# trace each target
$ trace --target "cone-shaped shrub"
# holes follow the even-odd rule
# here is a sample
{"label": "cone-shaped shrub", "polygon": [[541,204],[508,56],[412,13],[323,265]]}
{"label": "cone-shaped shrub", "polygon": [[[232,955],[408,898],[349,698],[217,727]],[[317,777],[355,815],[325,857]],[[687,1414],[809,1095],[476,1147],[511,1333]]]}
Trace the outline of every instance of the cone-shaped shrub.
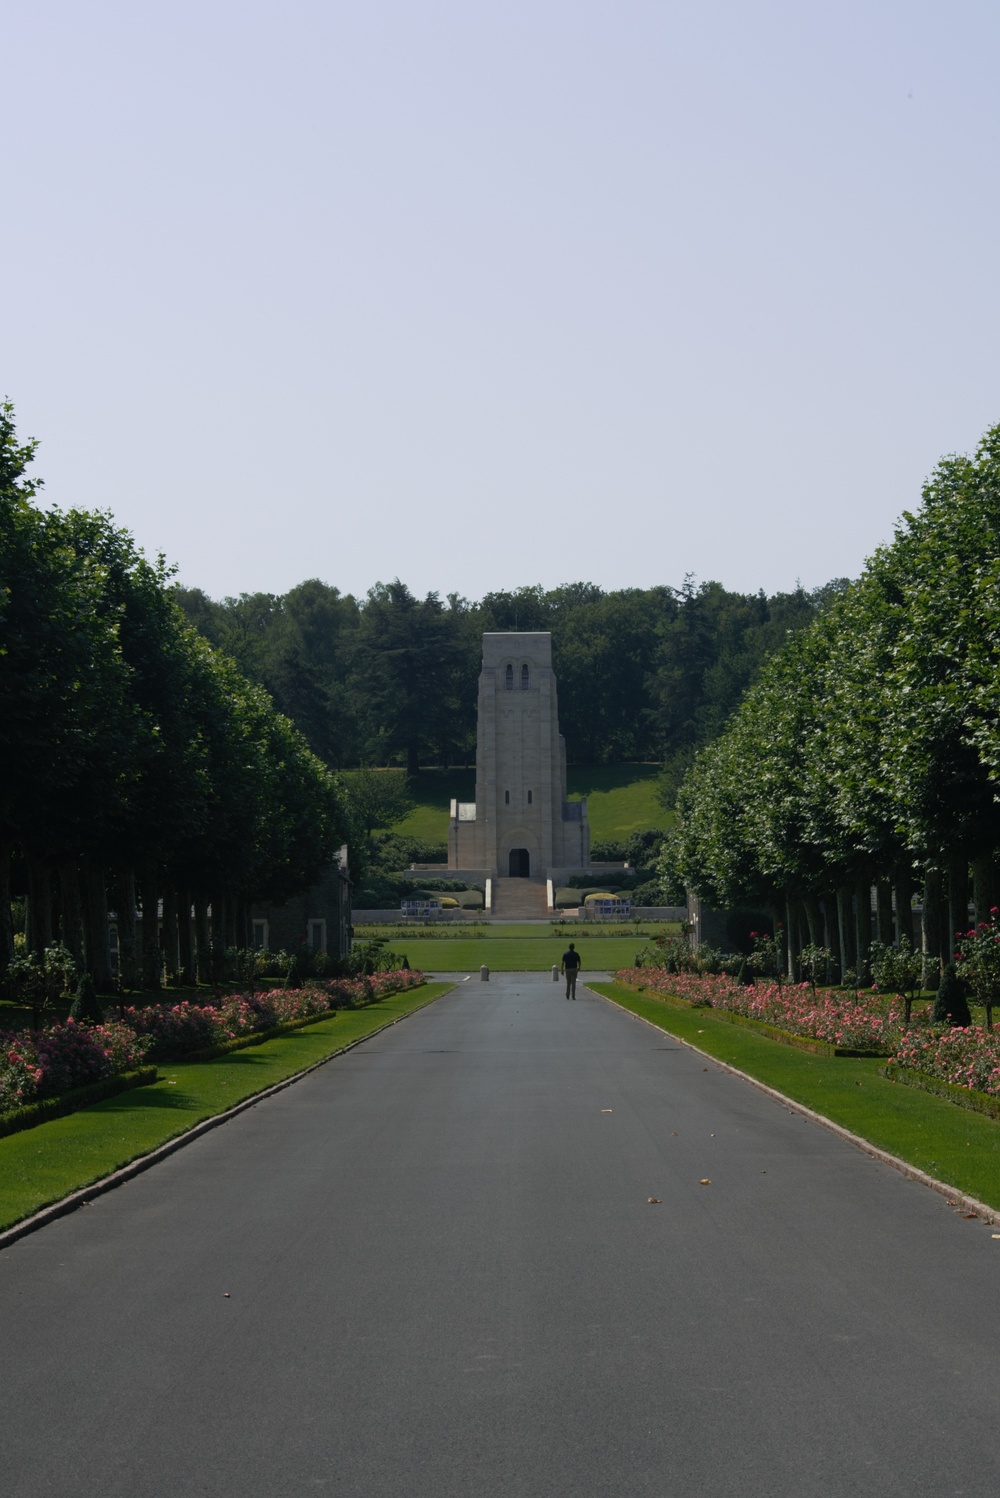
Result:
{"label": "cone-shaped shrub", "polygon": [[303,985],[303,971],[297,952],[291,957],[285,980],[285,986],[289,989],[301,989]]}
{"label": "cone-shaped shrub", "polygon": [[97,995],[93,980],[89,973],[85,973],[80,977],[69,1016],[77,1022],[97,1025],[103,1022],[103,1010]]}
{"label": "cone-shaped shrub", "polygon": [[964,979],[958,974],[954,963],[949,963],[944,970],[935,1000],[932,1017],[934,1023],[965,1027],[971,1025],[971,1017],[967,997],[967,985]]}

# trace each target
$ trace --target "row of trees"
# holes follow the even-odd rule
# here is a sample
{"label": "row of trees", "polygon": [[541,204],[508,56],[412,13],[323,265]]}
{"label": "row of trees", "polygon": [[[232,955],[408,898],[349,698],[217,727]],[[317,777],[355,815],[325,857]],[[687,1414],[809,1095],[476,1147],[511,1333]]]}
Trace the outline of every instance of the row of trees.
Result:
{"label": "row of trees", "polygon": [[[246,947],[247,906],[255,898],[283,899],[314,881],[346,837],[346,818],[334,779],[270,697],[194,631],[179,607],[164,561],[148,562],[104,513],[42,511],[32,502],[39,484],[26,476],[36,444],[18,445],[11,406],[0,407],[0,977],[13,958],[12,871],[27,885],[27,949],[41,955],[57,936],[100,987],[108,986],[108,908],[117,912],[124,980],[156,987],[162,962],[189,979],[209,969],[209,903],[215,942]],[[165,953],[157,945],[157,909],[162,901]],[[140,951],[136,943],[135,911],[142,913]]]}
{"label": "row of trees", "polygon": [[283,595],[255,594],[214,602],[198,589],[176,589],[177,599],[196,628],[269,692],[329,766],[402,764],[411,774],[423,764],[470,763],[475,751],[476,686],[484,630],[551,630],[559,689],[561,725],[571,761],[581,763],[664,760],[673,789],[698,746],[715,737],[765,660],[792,631],[808,626],[845,584],[770,596],[737,594],[710,582],[696,587],[689,578],[681,589],[662,587],[607,592],[583,582],[547,591],[537,587],[493,593],[474,604],[456,594],[417,599],[401,581],[377,585],[361,600],[314,579]]}
{"label": "row of trees", "polygon": [[988,431],[974,456],[944,460],[925,487],[920,512],[903,516],[892,544],[875,553],[861,578],[769,661],[722,735],[699,754],[679,793],[679,826],[669,858],[683,879],[709,902],[726,906],[769,906],[785,926],[791,954],[807,945],[833,947],[843,970],[869,971],[872,888],[876,889],[876,937],[883,943],[913,940],[912,897],[922,896],[924,954],[931,967],[951,960],[956,933],[967,929],[970,896],[980,920],[998,903],[997,851],[1000,846],[1000,426]]}

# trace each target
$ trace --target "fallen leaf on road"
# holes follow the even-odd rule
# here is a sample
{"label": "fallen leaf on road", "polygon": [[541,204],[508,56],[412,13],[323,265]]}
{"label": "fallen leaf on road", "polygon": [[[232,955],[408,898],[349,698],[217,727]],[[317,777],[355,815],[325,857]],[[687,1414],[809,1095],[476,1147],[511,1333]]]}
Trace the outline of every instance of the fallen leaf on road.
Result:
{"label": "fallen leaf on road", "polygon": [[647,1197],[647,1204],[661,1204],[661,1199],[653,1197]]}
{"label": "fallen leaf on road", "polygon": [[1000,1239],[1000,1233],[995,1233],[990,1236],[994,1239]]}
{"label": "fallen leaf on road", "polygon": [[699,1184],[706,1185],[712,1184],[710,1178],[702,1178],[699,1182]]}
{"label": "fallen leaf on road", "polygon": [[707,1072],[708,1070],[707,1068],[703,1068],[703,1072]]}
{"label": "fallen leaf on road", "polygon": [[609,1108],[600,1110],[604,1114],[610,1114],[614,1111]]}
{"label": "fallen leaf on road", "polygon": [[230,1293],[228,1292],[223,1292],[224,1298],[231,1298]]}
{"label": "fallen leaf on road", "polygon": [[964,1212],[963,1216],[965,1220],[976,1220],[979,1215],[973,1212],[965,1213]]}

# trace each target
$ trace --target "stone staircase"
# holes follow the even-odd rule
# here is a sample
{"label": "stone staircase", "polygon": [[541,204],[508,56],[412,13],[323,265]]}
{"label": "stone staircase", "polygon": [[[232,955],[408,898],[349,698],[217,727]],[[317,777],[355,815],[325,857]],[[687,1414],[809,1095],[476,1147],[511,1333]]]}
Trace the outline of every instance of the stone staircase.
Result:
{"label": "stone staircase", "polygon": [[538,879],[514,877],[500,877],[493,880],[493,918],[505,920],[543,920],[551,916],[547,906],[546,881]]}

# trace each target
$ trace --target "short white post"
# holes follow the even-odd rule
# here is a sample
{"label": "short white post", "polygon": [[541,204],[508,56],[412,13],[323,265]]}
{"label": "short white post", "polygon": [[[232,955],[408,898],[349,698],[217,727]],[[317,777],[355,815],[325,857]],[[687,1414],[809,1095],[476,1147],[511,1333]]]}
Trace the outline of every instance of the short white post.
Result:
{"label": "short white post", "polygon": [[481,966],[480,973],[480,977],[481,981],[488,982],[490,977],[490,968],[485,964]]}
{"label": "short white post", "polygon": [[560,975],[560,969],[557,964],[553,964],[551,970],[552,979],[554,982],[558,982]]}

